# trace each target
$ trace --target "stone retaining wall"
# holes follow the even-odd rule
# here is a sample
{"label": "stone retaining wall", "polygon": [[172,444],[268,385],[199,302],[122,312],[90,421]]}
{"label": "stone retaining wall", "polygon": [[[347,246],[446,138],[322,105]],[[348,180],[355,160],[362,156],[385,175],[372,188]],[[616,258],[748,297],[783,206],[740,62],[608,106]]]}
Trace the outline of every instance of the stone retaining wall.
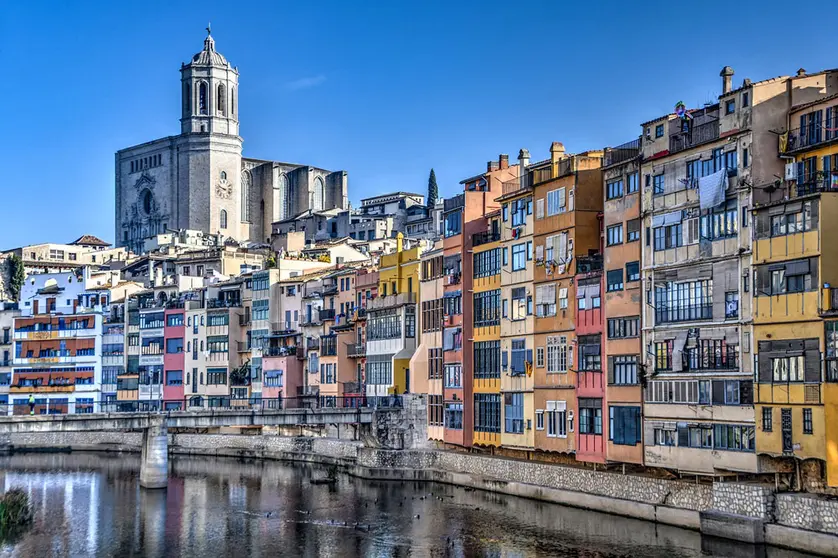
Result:
{"label": "stone retaining wall", "polygon": [[712,497],[712,509],[725,513],[746,516],[770,521],[774,519],[775,509],[775,501],[774,490],[772,486],[754,484],[721,482],[713,484]]}
{"label": "stone retaining wall", "polygon": [[838,500],[821,496],[796,493],[784,493],[776,495],[776,513],[777,523],[788,526],[813,531],[823,532],[838,535]]}

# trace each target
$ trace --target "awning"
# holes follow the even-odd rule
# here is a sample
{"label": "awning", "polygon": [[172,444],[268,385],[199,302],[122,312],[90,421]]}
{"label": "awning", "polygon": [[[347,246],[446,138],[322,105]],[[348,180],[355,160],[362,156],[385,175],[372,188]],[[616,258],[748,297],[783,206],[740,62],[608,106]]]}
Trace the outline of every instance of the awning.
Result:
{"label": "awning", "polygon": [[683,214],[681,210],[659,215],[655,215],[653,218],[653,228],[657,228],[663,226],[676,224],[682,222]]}

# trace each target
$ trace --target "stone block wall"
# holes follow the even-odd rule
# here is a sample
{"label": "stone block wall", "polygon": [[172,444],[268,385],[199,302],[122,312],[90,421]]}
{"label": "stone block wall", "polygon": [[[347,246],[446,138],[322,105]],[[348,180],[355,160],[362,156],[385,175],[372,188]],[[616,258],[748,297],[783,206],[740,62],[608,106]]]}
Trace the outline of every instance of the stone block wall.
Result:
{"label": "stone block wall", "polygon": [[784,493],[776,495],[776,519],[777,523],[788,526],[813,531],[825,532],[838,535],[838,500],[816,495],[797,493]]}
{"label": "stone block wall", "polygon": [[773,520],[775,509],[775,500],[773,487],[766,485],[722,482],[713,484],[712,495],[712,508],[723,513],[752,517],[769,521]]}

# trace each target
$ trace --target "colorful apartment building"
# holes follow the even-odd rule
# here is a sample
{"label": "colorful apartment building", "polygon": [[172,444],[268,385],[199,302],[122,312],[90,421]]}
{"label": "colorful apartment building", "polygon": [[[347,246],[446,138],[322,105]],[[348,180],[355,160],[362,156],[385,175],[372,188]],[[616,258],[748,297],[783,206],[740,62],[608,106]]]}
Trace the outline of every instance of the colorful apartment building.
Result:
{"label": "colorful apartment building", "polygon": [[825,481],[828,486],[838,486],[838,369],[838,344],[838,264],[829,257],[828,247],[838,240],[838,228],[833,228],[828,216],[838,210],[838,94],[834,85],[835,71],[791,78],[791,96],[787,132],[780,137],[780,153],[786,170],[776,173],[784,178],[755,193],[753,260],[754,305],[753,316],[756,359],[755,407],[757,424],[756,451],[780,471],[803,463],[804,483]]}
{"label": "colorful apartment building", "polygon": [[646,293],[643,322],[648,377],[644,397],[644,460],[647,465],[700,474],[730,474],[761,471],[756,452],[753,400],[753,353],[751,339],[751,236],[749,215],[753,195],[782,172],[782,165],[769,149],[773,132],[784,126],[785,114],[776,107],[785,104],[787,82],[784,77],[751,84],[747,79],[739,89],[731,88],[732,69],[726,68],[721,72],[723,91],[718,103],[691,110],[679,104],[674,113],[643,124],[642,167],[644,228],[646,232],[641,267]]}
{"label": "colorful apartment building", "polygon": [[357,394],[359,390],[357,386],[352,385],[357,379],[356,368],[349,355],[355,344],[356,338],[354,305],[356,300],[355,285],[355,269],[351,267],[344,267],[335,270],[324,277],[324,294],[328,315],[325,320],[325,333],[320,339],[319,363],[320,367],[319,388],[320,407],[340,407],[347,406],[346,394]]}
{"label": "colorful apartment building", "polygon": [[609,462],[643,464],[642,423],[642,376],[639,364],[643,363],[640,320],[643,298],[642,283],[635,278],[640,274],[641,242],[640,139],[605,150],[603,162],[604,229],[609,232],[603,250],[603,268],[612,271],[623,270],[623,289],[602,288],[605,323],[603,342],[607,380],[605,389],[608,408],[608,430],[606,457]]}
{"label": "colorful apartment building", "polygon": [[379,272],[378,296],[367,302],[365,376],[366,397],[376,401],[387,402],[387,396],[405,393],[411,391],[411,380],[410,361],[417,348],[416,313],[419,287],[421,246],[417,245],[410,248],[405,247],[403,237],[400,232],[397,236],[397,251],[380,257]]}
{"label": "colorful apartment building", "polygon": [[411,368],[414,372],[413,393],[427,394],[428,424],[428,439],[440,442],[444,441],[444,433],[443,402],[444,398],[442,377],[443,371],[442,341],[444,280],[443,267],[443,241],[438,241],[432,249],[421,254],[421,272],[419,292],[420,310],[419,315],[420,341],[415,354],[411,361]]}
{"label": "colorful apartment building", "polygon": [[602,320],[601,295],[602,264],[600,247],[602,207],[601,152],[588,152],[575,155],[566,154],[562,143],[554,142],[550,149],[551,159],[529,166],[527,174],[535,202],[533,226],[535,312],[532,316],[536,357],[532,367],[535,417],[535,449],[545,452],[576,453],[579,460],[604,461],[603,382],[601,350]]}
{"label": "colorful apartment building", "polygon": [[0,302],[0,415],[8,414],[11,410],[9,403],[9,391],[12,379],[14,347],[14,319],[20,315],[17,302],[7,302]]}
{"label": "colorful apartment building", "polygon": [[501,269],[502,265],[501,228],[502,224],[500,210],[495,210],[475,220],[476,226],[483,230],[471,234],[471,270],[472,296],[471,309],[473,328],[468,344],[470,348],[465,377],[471,376],[472,392],[472,414],[474,418],[472,445],[495,448],[500,446],[502,425],[501,364]]}

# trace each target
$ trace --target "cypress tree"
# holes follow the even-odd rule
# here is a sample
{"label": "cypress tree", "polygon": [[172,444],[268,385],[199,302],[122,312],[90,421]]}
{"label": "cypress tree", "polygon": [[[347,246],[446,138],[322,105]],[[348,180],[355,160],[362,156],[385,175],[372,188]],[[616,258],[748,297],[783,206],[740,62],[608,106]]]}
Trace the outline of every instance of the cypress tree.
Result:
{"label": "cypress tree", "polygon": [[434,169],[432,168],[429,175],[428,184],[427,205],[429,208],[433,208],[438,197],[438,188]]}

